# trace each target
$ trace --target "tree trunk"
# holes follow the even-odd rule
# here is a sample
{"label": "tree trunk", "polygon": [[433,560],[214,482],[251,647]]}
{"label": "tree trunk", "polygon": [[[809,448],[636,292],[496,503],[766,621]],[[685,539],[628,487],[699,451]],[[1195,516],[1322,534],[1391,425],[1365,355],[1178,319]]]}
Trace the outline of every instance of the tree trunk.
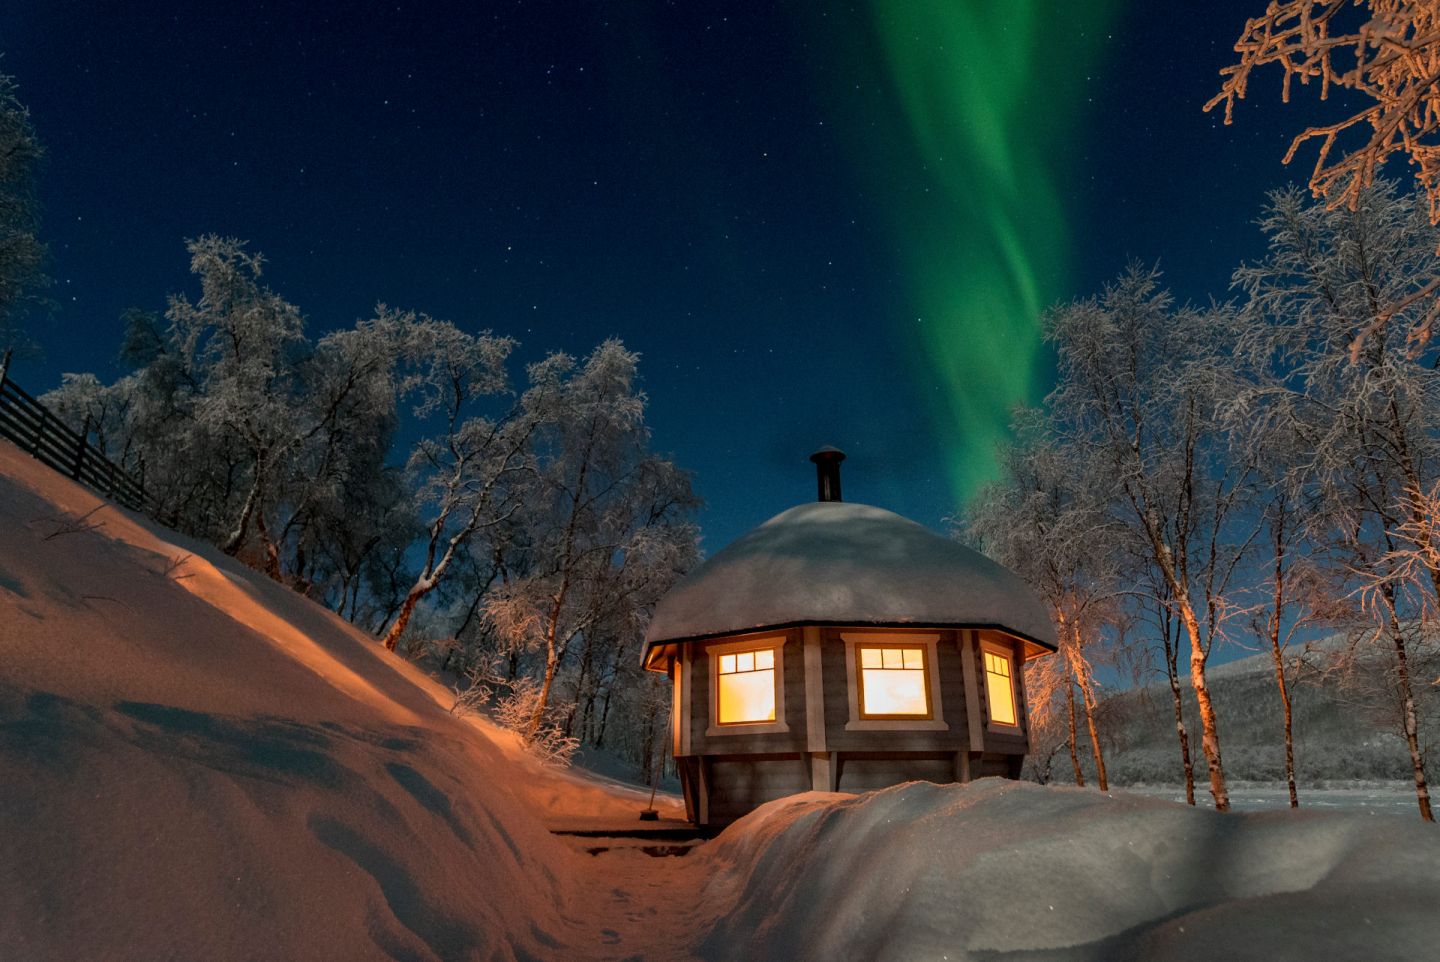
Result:
{"label": "tree trunk", "polygon": [[1183,694],[1179,681],[1175,658],[1175,652],[1170,643],[1170,627],[1172,623],[1167,617],[1164,628],[1165,634],[1166,661],[1167,675],[1172,695],[1177,736],[1181,755],[1187,803],[1192,806],[1196,805],[1193,765],[1189,749],[1188,732],[1183,719]]}
{"label": "tree trunk", "polygon": [[1097,768],[1097,778],[1099,790],[1108,792],[1108,780],[1096,722],[1094,715],[1095,706],[1093,692],[1088,684],[1081,685],[1082,700],[1088,731]]}
{"label": "tree trunk", "polygon": [[248,533],[250,523],[260,497],[261,483],[257,465],[257,474],[248,493],[240,515],[231,533],[222,548],[225,554],[235,556],[243,545]]}
{"label": "tree trunk", "polygon": [[1397,680],[1401,702],[1402,725],[1412,763],[1418,806],[1422,820],[1434,822],[1435,818],[1432,810],[1423,756],[1419,747],[1417,715],[1408,665],[1408,657],[1405,641],[1398,621],[1394,613],[1393,598],[1387,591],[1387,599],[1390,603],[1390,631],[1395,651],[1397,671]]}
{"label": "tree trunk", "polygon": [[607,687],[604,694],[598,725],[595,734],[593,743],[598,749],[603,746],[611,700],[613,685]]}
{"label": "tree trunk", "polygon": [[399,640],[408,624],[418,603],[434,586],[434,582],[428,582],[423,579],[410,589],[400,607],[399,612],[383,640],[384,647],[391,652],[395,651]]}
{"label": "tree trunk", "polygon": [[271,536],[265,517],[263,509],[256,511],[254,517],[257,532],[260,538],[264,556],[264,571],[266,575],[276,582],[283,582],[283,576],[281,571],[279,547]]}
{"label": "tree trunk", "polygon": [[544,678],[533,712],[525,733],[527,741],[534,738],[540,729],[558,667],[559,660],[556,653],[553,635],[547,636],[547,654]]}
{"label": "tree trunk", "polygon": [[[432,566],[427,562],[426,568],[408,592],[397,617],[383,641],[387,650],[394,651],[419,601],[437,586],[453,560],[458,546],[474,530],[477,514],[472,516],[470,525],[450,538],[439,561]],[[436,540],[439,535],[441,521],[432,527],[431,539],[428,558],[433,558]]]}
{"label": "tree trunk", "polygon": [[1066,685],[1068,716],[1068,736],[1069,750],[1076,784],[1079,788],[1085,786],[1084,776],[1078,759],[1077,740],[1077,727],[1073,693],[1074,687],[1073,680],[1067,677]]}
{"label": "tree trunk", "polygon": [[1281,628],[1280,621],[1283,608],[1283,546],[1280,535],[1277,530],[1276,540],[1274,605],[1269,626],[1269,632],[1277,684],[1283,709],[1286,774],[1290,808],[1299,808],[1298,802],[1293,749],[1292,724],[1292,706],[1285,671],[1283,654],[1280,639]]}
{"label": "tree trunk", "polygon": [[586,693],[586,682],[588,681],[592,662],[592,647],[587,634],[580,659],[579,672],[576,682],[576,698],[567,717],[565,729],[567,735],[575,736],[575,725],[577,718],[582,722],[580,737],[583,742],[585,734],[584,726],[589,714],[589,708],[586,703],[593,707],[593,693]]}
{"label": "tree trunk", "polygon": [[1191,644],[1190,665],[1191,683],[1195,693],[1202,727],[1202,747],[1207,763],[1211,790],[1216,811],[1228,811],[1230,807],[1227,784],[1223,771],[1217,721],[1205,674],[1206,654],[1201,644],[1199,626],[1189,600],[1182,592],[1176,591],[1176,600]]}

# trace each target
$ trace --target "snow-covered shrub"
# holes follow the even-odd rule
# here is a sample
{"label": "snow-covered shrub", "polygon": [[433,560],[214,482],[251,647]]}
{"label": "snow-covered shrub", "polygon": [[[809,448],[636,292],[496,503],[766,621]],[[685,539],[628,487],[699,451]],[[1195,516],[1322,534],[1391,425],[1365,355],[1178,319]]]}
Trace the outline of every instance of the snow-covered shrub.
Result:
{"label": "snow-covered shrub", "polygon": [[528,749],[539,759],[550,764],[567,765],[579,746],[579,740],[566,733],[552,705],[543,712],[541,725],[530,732],[531,724],[541,697],[541,683],[532,677],[521,676],[507,683],[509,690],[495,699],[492,719],[502,727],[520,734]]}
{"label": "snow-covered shrub", "polygon": [[494,698],[494,689],[491,684],[490,665],[481,663],[472,666],[460,674],[459,678],[451,687],[454,699],[449,710],[450,714],[460,716],[476,714]]}

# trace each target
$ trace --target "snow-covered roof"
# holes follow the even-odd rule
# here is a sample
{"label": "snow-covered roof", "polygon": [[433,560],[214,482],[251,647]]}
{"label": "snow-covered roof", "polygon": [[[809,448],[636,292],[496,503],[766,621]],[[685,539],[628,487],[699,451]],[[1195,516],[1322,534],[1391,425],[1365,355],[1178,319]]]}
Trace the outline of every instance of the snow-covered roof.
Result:
{"label": "snow-covered roof", "polygon": [[784,511],[711,556],[675,585],[658,604],[646,636],[646,650],[667,642],[731,634],[770,627],[808,623],[998,627],[1054,650],[1055,632],[1045,609],[1019,576],[977,552],[890,511],[856,502],[813,502]]}

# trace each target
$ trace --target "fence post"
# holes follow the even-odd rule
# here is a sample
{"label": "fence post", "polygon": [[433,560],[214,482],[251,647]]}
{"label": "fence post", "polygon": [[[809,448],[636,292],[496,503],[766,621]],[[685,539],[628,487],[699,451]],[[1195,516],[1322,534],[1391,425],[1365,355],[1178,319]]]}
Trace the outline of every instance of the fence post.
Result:
{"label": "fence post", "polygon": [[71,477],[79,481],[87,443],[86,439],[89,433],[90,421],[88,415],[82,426],[72,465]]}
{"label": "fence post", "polygon": [[10,366],[13,353],[13,349],[7,348],[0,357],[0,388],[2,388],[7,378],[9,366]]}
{"label": "fence post", "polygon": [[43,410],[34,412],[34,418],[32,422],[32,429],[33,433],[30,445],[30,452],[33,458],[40,459],[39,450],[45,424]]}

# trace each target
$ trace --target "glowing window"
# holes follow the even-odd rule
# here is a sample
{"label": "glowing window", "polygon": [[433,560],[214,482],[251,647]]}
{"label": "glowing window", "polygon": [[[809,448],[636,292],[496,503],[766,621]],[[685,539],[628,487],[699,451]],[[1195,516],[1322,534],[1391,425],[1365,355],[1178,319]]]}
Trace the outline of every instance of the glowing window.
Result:
{"label": "glowing window", "polygon": [[990,719],[996,724],[1017,725],[1017,715],[1010,659],[1006,654],[985,650],[983,654]]}
{"label": "glowing window", "polygon": [[931,718],[931,711],[925,649],[917,647],[887,646],[855,646],[859,665],[859,705],[861,718]]}
{"label": "glowing window", "polygon": [[776,715],[775,649],[767,647],[748,651],[734,652],[720,655],[717,660],[717,703],[719,724],[738,724],[775,721]]}

